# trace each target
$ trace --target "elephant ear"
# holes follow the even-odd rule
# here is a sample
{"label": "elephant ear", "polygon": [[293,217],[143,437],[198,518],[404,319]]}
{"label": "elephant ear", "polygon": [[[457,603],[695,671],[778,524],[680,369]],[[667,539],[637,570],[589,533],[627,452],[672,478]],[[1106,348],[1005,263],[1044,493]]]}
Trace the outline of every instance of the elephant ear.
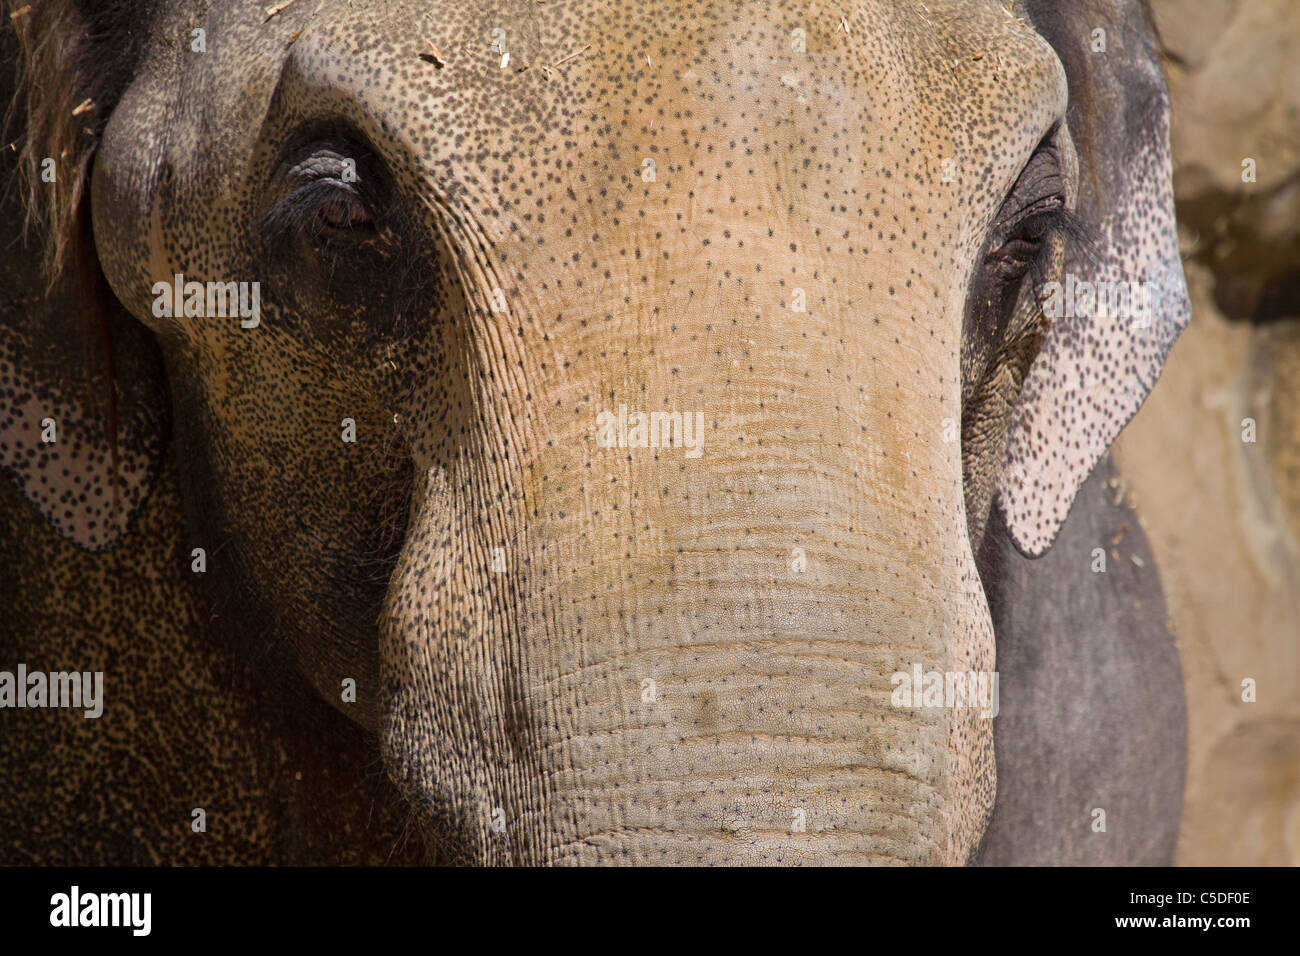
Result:
{"label": "elephant ear", "polygon": [[13,225],[0,253],[0,469],[59,533],[92,552],[108,548],[120,537],[156,482],[169,425],[168,402],[160,354],[152,335],[126,313],[112,294],[101,271],[91,235],[87,183],[96,140],[105,123],[116,79],[113,68],[94,69],[94,44],[107,35],[68,4],[49,3],[30,7],[6,20],[0,40],[0,100],[11,103],[0,158],[0,218]]}
{"label": "elephant ear", "polygon": [[1111,316],[1105,307],[1065,311],[1053,320],[1011,415],[998,489],[999,503],[1014,543],[1027,557],[1041,554],[1051,545],[1079,489],[1121,428],[1132,418],[1154,384],[1173,342],[1189,320],[1190,308],[1178,247],[1171,178],[1168,99],[1144,5],[1116,0],[1081,3],[1029,0],[1023,10],[1031,23],[1056,52],[1068,75],[1069,99],[1066,123],[1079,160],[1078,216],[1095,231],[1096,242],[1066,249],[1065,282],[1120,283],[1142,291],[1150,311]]}

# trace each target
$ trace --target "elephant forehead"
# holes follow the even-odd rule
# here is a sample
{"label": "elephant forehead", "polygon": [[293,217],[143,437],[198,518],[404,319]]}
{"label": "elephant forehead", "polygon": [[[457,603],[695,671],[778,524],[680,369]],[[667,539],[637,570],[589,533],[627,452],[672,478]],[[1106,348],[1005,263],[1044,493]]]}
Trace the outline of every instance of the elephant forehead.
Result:
{"label": "elephant forehead", "polygon": [[[904,4],[867,1],[846,6],[815,2],[755,4],[738,0],[620,3],[580,0],[544,3],[517,1],[481,4],[329,4],[290,36],[280,99],[293,118],[342,115],[368,135],[410,191],[478,187],[504,208],[543,198],[525,192],[547,166],[570,177],[575,188],[604,173],[640,176],[669,149],[700,151],[698,162],[716,161],[720,178],[733,167],[721,150],[733,140],[756,152],[798,146],[799,156],[764,157],[768,162],[794,159],[808,172],[801,189],[824,184],[812,175],[834,155],[880,178],[933,192],[942,180],[945,200],[980,211],[1004,192],[1047,125],[1064,110],[1065,80],[1058,60],[1037,34],[994,2]],[[816,201],[822,189],[790,200]],[[846,173],[844,169],[825,169],[823,179]],[[945,161],[961,164],[944,179]]]}

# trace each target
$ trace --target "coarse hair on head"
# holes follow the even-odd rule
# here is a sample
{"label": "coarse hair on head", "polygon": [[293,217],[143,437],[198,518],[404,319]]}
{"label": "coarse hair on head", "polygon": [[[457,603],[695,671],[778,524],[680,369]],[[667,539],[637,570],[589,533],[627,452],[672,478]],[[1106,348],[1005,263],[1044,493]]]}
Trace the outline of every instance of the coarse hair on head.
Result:
{"label": "coarse hair on head", "polygon": [[[0,40],[1,82],[10,86],[11,98],[3,120],[3,148],[17,153],[18,174],[6,188],[20,190],[25,239],[38,245],[48,285],[52,286],[82,256],[94,257],[92,248],[82,248],[88,233],[83,207],[96,148],[112,109],[128,81],[143,34],[140,17],[150,5],[123,0],[0,0],[4,18],[0,25],[9,35]],[[49,160],[53,160],[53,181],[43,175]]]}

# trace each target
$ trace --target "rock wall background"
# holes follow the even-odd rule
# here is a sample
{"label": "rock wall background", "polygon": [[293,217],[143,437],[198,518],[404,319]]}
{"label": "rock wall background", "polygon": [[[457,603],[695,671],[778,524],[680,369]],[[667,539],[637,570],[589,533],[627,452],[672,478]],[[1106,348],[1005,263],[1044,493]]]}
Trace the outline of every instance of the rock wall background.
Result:
{"label": "rock wall background", "polygon": [[[1189,721],[1188,780],[1176,863],[1300,865],[1300,4],[1285,0],[1152,0],[1172,102],[1175,193],[1193,312],[1191,324],[1173,350],[1159,386],[1120,438],[1113,453],[1152,542],[1183,662]],[[1243,702],[1243,679],[1255,681],[1256,701]],[[1242,181],[1245,159],[1254,159],[1254,182]],[[1245,418],[1255,421],[1255,442],[1245,440]]]}

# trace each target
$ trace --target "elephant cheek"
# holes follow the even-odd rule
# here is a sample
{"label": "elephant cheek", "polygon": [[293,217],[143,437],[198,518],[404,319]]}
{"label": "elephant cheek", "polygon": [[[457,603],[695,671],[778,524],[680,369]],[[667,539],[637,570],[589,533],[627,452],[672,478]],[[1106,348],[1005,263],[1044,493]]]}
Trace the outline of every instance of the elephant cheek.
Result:
{"label": "elephant cheek", "polygon": [[[686,491],[660,506],[556,479],[476,492],[472,475],[429,471],[381,621],[384,710],[382,735],[388,771],[419,813],[432,858],[444,863],[965,863],[982,833],[993,799],[992,721],[978,708],[922,698],[925,677],[993,671],[993,630],[965,534],[963,509],[915,511],[878,485],[868,493],[838,468],[816,477],[779,459],[738,464],[721,453],[700,460]],[[765,477],[761,508],[738,487],[760,472]],[[898,674],[924,677],[913,699],[899,698]],[[913,489],[918,501],[937,500],[939,489]],[[558,461],[527,472],[562,476]],[[656,487],[648,475],[626,487]]]}

